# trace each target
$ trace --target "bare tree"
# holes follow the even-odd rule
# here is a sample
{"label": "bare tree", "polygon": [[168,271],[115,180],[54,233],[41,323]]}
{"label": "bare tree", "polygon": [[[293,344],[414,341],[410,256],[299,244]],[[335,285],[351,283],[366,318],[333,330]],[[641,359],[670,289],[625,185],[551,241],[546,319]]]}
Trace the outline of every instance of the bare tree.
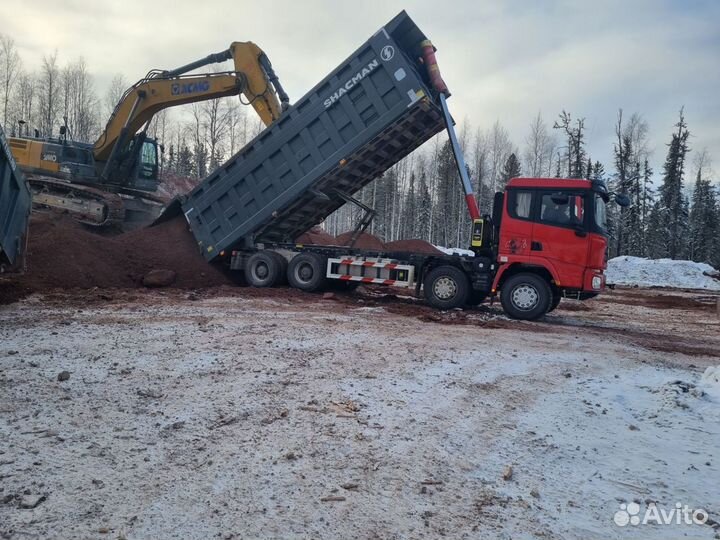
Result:
{"label": "bare tree", "polygon": [[8,112],[10,97],[18,75],[21,70],[21,59],[16,49],[14,40],[6,36],[0,35],[0,74],[2,87],[3,123],[3,127],[7,130],[9,121],[8,116]]}
{"label": "bare tree", "polygon": [[552,129],[560,129],[564,131],[567,138],[567,144],[565,158],[567,166],[567,173],[569,178],[583,178],[585,170],[585,157],[584,127],[585,118],[580,118],[575,120],[575,128],[570,114],[564,110],[559,116],[561,120],[555,122]]}
{"label": "bare tree", "polygon": [[23,134],[28,135],[32,126],[36,126],[36,104],[37,90],[36,86],[37,82],[36,78],[32,73],[21,72],[18,79],[14,95],[13,108],[13,113],[17,120],[22,120],[24,123],[24,134],[21,129],[18,135],[22,136]]}
{"label": "bare tree", "polygon": [[116,73],[111,81],[104,98],[104,113],[105,121],[108,121],[115,108],[129,86],[126,80],[122,74]]}
{"label": "bare tree", "polygon": [[551,176],[553,156],[556,145],[555,137],[550,135],[539,111],[537,115],[532,121],[530,127],[530,132],[526,139],[526,145],[524,153],[525,167],[525,171],[529,177]]}
{"label": "bare tree", "polygon": [[204,117],[205,133],[208,149],[209,162],[210,170],[214,170],[222,163],[224,155],[223,142],[229,128],[232,117],[232,108],[227,99],[213,99],[202,103],[201,108]]}
{"label": "bare tree", "polygon": [[61,72],[61,94],[63,106],[62,112],[71,134],[74,139],[88,142],[97,134],[98,122],[97,108],[98,102],[94,91],[91,77],[87,69],[85,61],[82,57],[75,62],[67,65]]}
{"label": "bare tree", "polygon": [[510,140],[508,131],[502,126],[498,120],[494,124],[487,136],[489,161],[488,162],[491,193],[495,193],[498,189],[503,187],[501,180],[501,176],[502,169],[509,156],[515,150]]}
{"label": "bare tree", "polygon": [[40,116],[39,121],[40,132],[46,136],[51,136],[57,119],[58,111],[60,106],[59,99],[60,94],[59,81],[60,75],[57,61],[58,55],[57,50],[52,55],[43,57],[43,61],[39,83],[39,95]]}

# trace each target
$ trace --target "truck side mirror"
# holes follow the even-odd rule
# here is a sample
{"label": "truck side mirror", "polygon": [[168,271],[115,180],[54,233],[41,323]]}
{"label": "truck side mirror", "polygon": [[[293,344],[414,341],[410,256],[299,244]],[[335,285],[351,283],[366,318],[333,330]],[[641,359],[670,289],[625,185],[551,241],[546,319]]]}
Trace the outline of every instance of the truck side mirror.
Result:
{"label": "truck side mirror", "polygon": [[62,125],[64,126],[60,126],[59,131],[60,135],[65,135],[67,130],[66,127],[67,126]]}
{"label": "truck side mirror", "polygon": [[616,203],[621,207],[629,207],[631,202],[629,197],[625,194],[620,193],[620,194],[616,193],[614,198]]}

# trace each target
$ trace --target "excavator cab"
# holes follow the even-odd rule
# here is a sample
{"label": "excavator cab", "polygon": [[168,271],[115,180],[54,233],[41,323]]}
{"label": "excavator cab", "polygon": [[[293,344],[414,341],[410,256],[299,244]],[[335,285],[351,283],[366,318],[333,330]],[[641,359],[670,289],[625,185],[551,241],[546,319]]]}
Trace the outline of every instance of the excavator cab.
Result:
{"label": "excavator cab", "polygon": [[120,164],[115,173],[109,179],[112,184],[121,185],[125,188],[149,192],[157,191],[159,180],[159,159],[158,144],[156,140],[141,133],[134,136],[130,143],[126,152],[119,160]]}

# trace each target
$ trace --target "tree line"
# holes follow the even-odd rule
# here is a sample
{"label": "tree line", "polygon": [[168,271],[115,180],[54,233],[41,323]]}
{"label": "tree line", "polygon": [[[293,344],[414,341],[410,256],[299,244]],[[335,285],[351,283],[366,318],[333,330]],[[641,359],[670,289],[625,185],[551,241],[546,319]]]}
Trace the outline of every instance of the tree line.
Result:
{"label": "tree line", "polygon": [[[656,173],[651,164],[655,158],[648,147],[649,125],[639,112],[628,115],[620,109],[616,117],[610,164],[593,160],[587,149],[585,119],[562,110],[550,125],[539,113],[531,120],[520,147],[499,120],[487,129],[473,128],[467,119],[460,125],[459,136],[482,213],[490,214],[493,196],[514,176],[588,178],[605,181],[611,190],[626,194],[632,200],[628,208],[609,205],[609,256],[628,255],[656,258],[689,259],[720,266],[720,195],[709,153],[699,145],[690,149],[690,131],[681,108],[676,123],[667,133],[667,149],[663,165]],[[120,74],[115,76],[104,96],[98,96],[90,70],[82,58],[62,63],[57,52],[44,56],[38,71],[25,70],[12,38],[0,35],[0,112],[5,133],[46,137],[57,136],[59,125],[66,124],[72,139],[93,143],[130,83]],[[450,144],[443,133],[416,150],[354,196],[377,212],[368,231],[386,241],[417,237],[438,245],[466,247],[469,242],[470,222]],[[155,115],[148,132],[163,144],[162,172],[168,183],[178,176],[201,179],[232,155],[262,130],[262,123],[234,98],[223,98],[186,106],[183,113],[167,110]],[[354,205],[346,205],[325,220],[324,227],[333,235],[353,228],[363,211]]]}

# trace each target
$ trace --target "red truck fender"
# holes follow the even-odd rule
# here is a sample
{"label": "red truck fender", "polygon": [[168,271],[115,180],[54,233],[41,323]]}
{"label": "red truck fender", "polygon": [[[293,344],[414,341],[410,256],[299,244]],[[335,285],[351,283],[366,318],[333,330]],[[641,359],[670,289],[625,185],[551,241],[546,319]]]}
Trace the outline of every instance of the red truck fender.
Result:
{"label": "red truck fender", "polygon": [[519,256],[514,256],[510,257],[505,257],[509,260],[501,262],[493,282],[491,290],[492,295],[496,293],[505,275],[517,273],[521,268],[525,268],[531,272],[546,274],[553,281],[555,286],[560,286],[560,282],[557,271],[552,262],[544,259],[543,264],[538,264],[538,259],[529,257]]}

